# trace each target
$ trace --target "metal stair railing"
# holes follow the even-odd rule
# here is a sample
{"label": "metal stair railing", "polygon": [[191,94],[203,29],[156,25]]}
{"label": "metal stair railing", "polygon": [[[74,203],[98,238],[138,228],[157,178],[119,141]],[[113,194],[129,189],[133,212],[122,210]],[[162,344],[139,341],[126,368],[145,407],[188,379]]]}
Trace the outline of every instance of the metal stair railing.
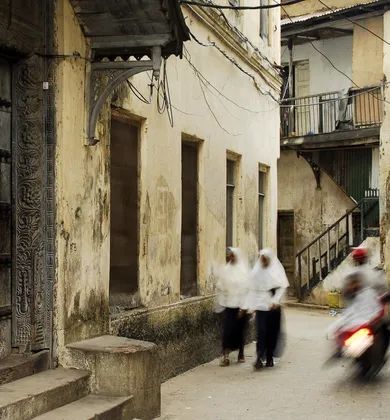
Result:
{"label": "metal stair railing", "polygon": [[[379,204],[379,197],[365,197],[351,209],[311,242],[296,255],[297,261],[297,280],[299,299],[301,300],[349,255],[351,248],[360,245],[372,231],[373,226],[366,227],[365,224],[372,212],[378,208]],[[353,214],[359,215],[359,229],[353,226]]]}

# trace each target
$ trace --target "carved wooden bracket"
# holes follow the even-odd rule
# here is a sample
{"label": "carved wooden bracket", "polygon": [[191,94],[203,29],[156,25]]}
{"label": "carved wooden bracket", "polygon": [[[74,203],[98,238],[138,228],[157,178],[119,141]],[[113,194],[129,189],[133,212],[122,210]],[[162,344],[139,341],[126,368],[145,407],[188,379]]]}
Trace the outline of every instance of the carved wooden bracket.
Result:
{"label": "carved wooden bracket", "polygon": [[[161,47],[157,46],[152,48],[152,59],[139,61],[116,61],[98,62],[92,64],[91,79],[91,86],[90,107],[88,131],[88,146],[95,146],[100,140],[95,137],[97,121],[102,108],[108,98],[120,84],[136,74],[146,71],[153,70],[153,76],[158,79],[160,72],[162,58],[161,53]],[[108,78],[107,82],[103,84],[99,83],[99,77],[102,71],[108,72]]]}
{"label": "carved wooden bracket", "polygon": [[319,166],[313,161],[312,161],[310,157],[303,153],[299,152],[297,152],[297,154],[298,158],[302,156],[308,163],[310,166],[313,172],[316,182],[316,188],[317,190],[321,190],[321,170]]}

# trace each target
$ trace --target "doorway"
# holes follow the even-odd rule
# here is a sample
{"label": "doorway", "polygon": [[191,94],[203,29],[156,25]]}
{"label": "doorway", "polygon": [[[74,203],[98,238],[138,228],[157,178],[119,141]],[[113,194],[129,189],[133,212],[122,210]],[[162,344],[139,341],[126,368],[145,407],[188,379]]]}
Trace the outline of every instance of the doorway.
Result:
{"label": "doorway", "polygon": [[285,270],[291,287],[295,290],[295,241],[294,218],[294,212],[290,211],[278,211],[278,224],[277,228],[278,244],[278,257],[282,264]]}
{"label": "doorway", "polygon": [[139,193],[139,138],[140,132],[138,123],[130,119],[119,117],[113,117],[111,123],[111,219],[110,242],[110,306],[114,306],[129,309],[139,306],[139,265],[138,261],[139,225],[138,197]]}
{"label": "doorway", "polygon": [[198,295],[198,155],[199,149],[197,143],[182,142],[182,218],[181,241],[181,263],[180,286],[180,293],[182,297],[187,298]]}

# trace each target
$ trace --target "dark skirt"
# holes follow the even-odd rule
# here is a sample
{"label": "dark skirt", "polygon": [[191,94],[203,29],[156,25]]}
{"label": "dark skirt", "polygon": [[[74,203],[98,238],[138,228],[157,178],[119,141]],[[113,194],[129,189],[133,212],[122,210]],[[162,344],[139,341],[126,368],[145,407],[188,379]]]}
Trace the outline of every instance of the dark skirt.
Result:
{"label": "dark skirt", "polygon": [[228,350],[232,351],[239,350],[243,350],[245,345],[246,335],[247,330],[249,321],[249,316],[245,315],[240,318],[238,316],[239,312],[239,308],[226,308],[223,313],[223,331],[222,346],[224,350]]}
{"label": "dark skirt", "polygon": [[283,354],[285,349],[286,343],[286,334],[283,310],[281,310],[280,313],[279,321],[279,325],[277,329],[278,333],[277,339],[276,340],[276,344],[274,352],[274,357],[278,358],[282,357]]}

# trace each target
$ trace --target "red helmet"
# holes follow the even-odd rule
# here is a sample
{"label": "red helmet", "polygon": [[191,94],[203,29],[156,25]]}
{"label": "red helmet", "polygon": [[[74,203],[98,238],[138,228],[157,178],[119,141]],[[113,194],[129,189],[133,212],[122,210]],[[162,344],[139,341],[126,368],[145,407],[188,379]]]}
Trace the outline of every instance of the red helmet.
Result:
{"label": "red helmet", "polygon": [[352,258],[356,261],[360,261],[364,260],[368,258],[368,252],[366,248],[362,248],[361,247],[354,249],[354,251],[352,253]]}

